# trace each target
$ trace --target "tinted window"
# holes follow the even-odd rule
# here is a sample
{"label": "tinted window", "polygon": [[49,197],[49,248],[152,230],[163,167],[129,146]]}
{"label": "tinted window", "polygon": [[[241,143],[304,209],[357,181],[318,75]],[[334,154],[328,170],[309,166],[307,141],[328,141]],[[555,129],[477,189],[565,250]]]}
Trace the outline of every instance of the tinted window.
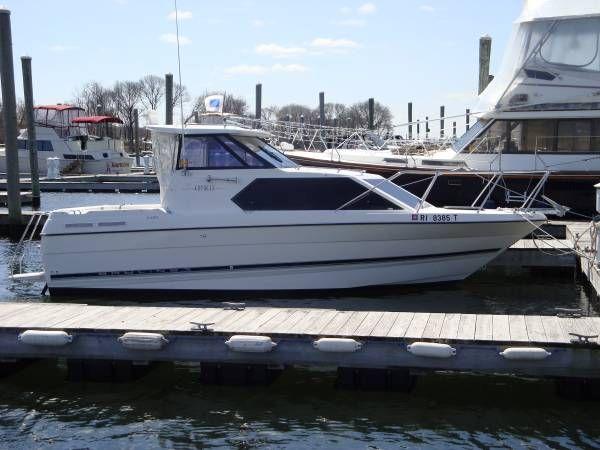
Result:
{"label": "tinted window", "polygon": [[[46,151],[52,152],[53,150],[52,142],[48,140],[37,140],[37,152]],[[17,139],[17,145],[18,149],[25,150],[27,150],[27,142],[29,142],[25,139]]]}
{"label": "tinted window", "polygon": [[177,166],[178,169],[186,168],[189,169],[215,168],[233,168],[244,167],[244,163],[228,150],[219,140],[212,136],[199,136],[197,137],[191,136],[183,138],[183,144],[181,149]]}
{"label": "tinted window", "polygon": [[[245,188],[232,199],[242,210],[335,210],[367,191],[367,188],[349,178],[337,178],[270,178],[256,179]],[[364,210],[402,209],[374,192],[370,193],[343,209]]]}
{"label": "tinted window", "polygon": [[297,165],[282,153],[261,139],[255,137],[241,136],[236,136],[235,139],[251,150],[256,153],[261,157],[268,160],[277,167],[297,167]]}
{"label": "tinted window", "polygon": [[268,167],[268,165],[251,151],[243,147],[237,142],[228,136],[224,136],[219,138],[228,148],[232,151],[246,164],[251,167]]}

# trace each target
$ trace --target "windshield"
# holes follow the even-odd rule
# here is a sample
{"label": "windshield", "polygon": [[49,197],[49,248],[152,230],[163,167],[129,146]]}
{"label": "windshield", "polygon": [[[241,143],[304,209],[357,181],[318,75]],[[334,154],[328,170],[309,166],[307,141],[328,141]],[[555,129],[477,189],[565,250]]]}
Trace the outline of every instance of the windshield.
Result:
{"label": "windshield", "polygon": [[235,136],[235,139],[248,148],[258,154],[262,158],[267,160],[275,166],[281,168],[290,168],[297,167],[297,164],[292,161],[279,151],[260,138],[244,136]]}
{"label": "windshield", "polygon": [[[421,201],[419,197],[413,194],[392,182],[383,178],[372,178],[363,180],[381,191],[387,194],[413,209],[418,208]],[[426,202],[423,202],[422,207],[431,207],[432,205]]]}

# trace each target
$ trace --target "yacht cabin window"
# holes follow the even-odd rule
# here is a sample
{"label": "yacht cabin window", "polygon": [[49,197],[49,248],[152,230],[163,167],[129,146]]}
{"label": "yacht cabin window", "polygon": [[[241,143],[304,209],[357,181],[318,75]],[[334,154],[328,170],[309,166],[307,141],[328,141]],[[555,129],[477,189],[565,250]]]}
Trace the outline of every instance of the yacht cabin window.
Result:
{"label": "yacht cabin window", "polygon": [[600,19],[596,18],[585,18],[574,20],[564,20],[557,23],[546,40],[541,47],[539,54],[542,60],[548,64],[566,66],[577,67],[583,69],[596,71],[600,70],[598,63],[598,52],[600,23]]}
{"label": "yacht cabin window", "polygon": [[286,168],[297,167],[297,164],[295,163],[278,150],[268,144],[268,143],[261,139],[256,137],[240,136],[235,138],[245,146],[262,157],[270,162],[276,167]]}
{"label": "yacht cabin window", "polygon": [[467,146],[466,153],[581,153],[600,152],[600,119],[539,119],[537,120],[496,120],[480,135]]}

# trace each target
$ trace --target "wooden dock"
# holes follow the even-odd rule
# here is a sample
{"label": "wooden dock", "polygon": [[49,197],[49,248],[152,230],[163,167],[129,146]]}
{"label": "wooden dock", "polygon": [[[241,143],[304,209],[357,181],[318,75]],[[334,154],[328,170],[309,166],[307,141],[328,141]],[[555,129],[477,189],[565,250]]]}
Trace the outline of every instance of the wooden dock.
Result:
{"label": "wooden dock", "polygon": [[[75,175],[65,176],[56,180],[52,179],[40,178],[39,184],[41,192],[115,192],[146,193],[158,193],[160,190],[159,184],[155,175],[125,174],[121,175]],[[32,187],[30,180],[26,178],[21,178],[20,190],[28,190]],[[0,179],[0,191],[6,191],[7,183],[5,179]]]}
{"label": "wooden dock", "polygon": [[[284,366],[302,365],[375,370],[435,370],[535,376],[592,379],[600,378],[600,346],[596,336],[587,342],[575,342],[573,334],[591,336],[600,334],[600,318],[508,315],[423,313],[272,307],[230,307],[217,304],[213,307],[90,306],[81,304],[3,303],[0,307],[0,358],[4,361],[38,358],[64,358],[75,361],[95,360],[108,361],[187,361],[205,364]],[[254,335],[267,336],[276,344],[271,351],[260,353],[233,351],[224,343],[231,335]],[[21,342],[18,336],[26,330],[64,331],[72,337],[71,342],[61,346],[32,345]],[[127,348],[119,340],[126,332],[154,332],[164,337],[164,347],[153,350],[139,350]],[[454,355],[444,358],[415,355],[407,350],[407,346],[416,342],[446,344],[456,351]],[[315,348],[315,341],[324,337],[351,339],[361,344],[360,349],[349,352],[327,352]],[[510,360],[500,354],[504,349],[534,347],[550,353],[544,360]]]}

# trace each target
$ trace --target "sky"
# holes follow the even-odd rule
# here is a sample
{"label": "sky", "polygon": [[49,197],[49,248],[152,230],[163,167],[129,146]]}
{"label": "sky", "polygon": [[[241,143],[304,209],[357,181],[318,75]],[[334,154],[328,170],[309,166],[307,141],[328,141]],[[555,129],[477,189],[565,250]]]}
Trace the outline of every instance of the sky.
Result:
{"label": "sky", "polygon": [[[413,102],[414,118],[439,117],[439,105],[446,105],[446,115],[463,114],[466,107],[474,107],[478,80],[478,39],[486,33],[493,38],[491,73],[497,72],[514,21],[519,15],[523,0],[230,0],[226,1],[178,0],[182,82],[194,97],[206,91],[222,90],[245,97],[253,111],[255,83],[263,83],[263,106],[298,103],[313,107],[318,106],[318,93],[324,90],[326,102],[354,103],[372,97],[391,108],[395,123],[407,122],[407,102]],[[110,87],[117,80],[136,80],[147,74],[163,75],[171,71],[178,80],[174,0],[2,0],[11,13],[17,96],[22,97],[20,55],[32,56],[35,100],[37,104],[68,102],[85,83],[95,80]]]}

